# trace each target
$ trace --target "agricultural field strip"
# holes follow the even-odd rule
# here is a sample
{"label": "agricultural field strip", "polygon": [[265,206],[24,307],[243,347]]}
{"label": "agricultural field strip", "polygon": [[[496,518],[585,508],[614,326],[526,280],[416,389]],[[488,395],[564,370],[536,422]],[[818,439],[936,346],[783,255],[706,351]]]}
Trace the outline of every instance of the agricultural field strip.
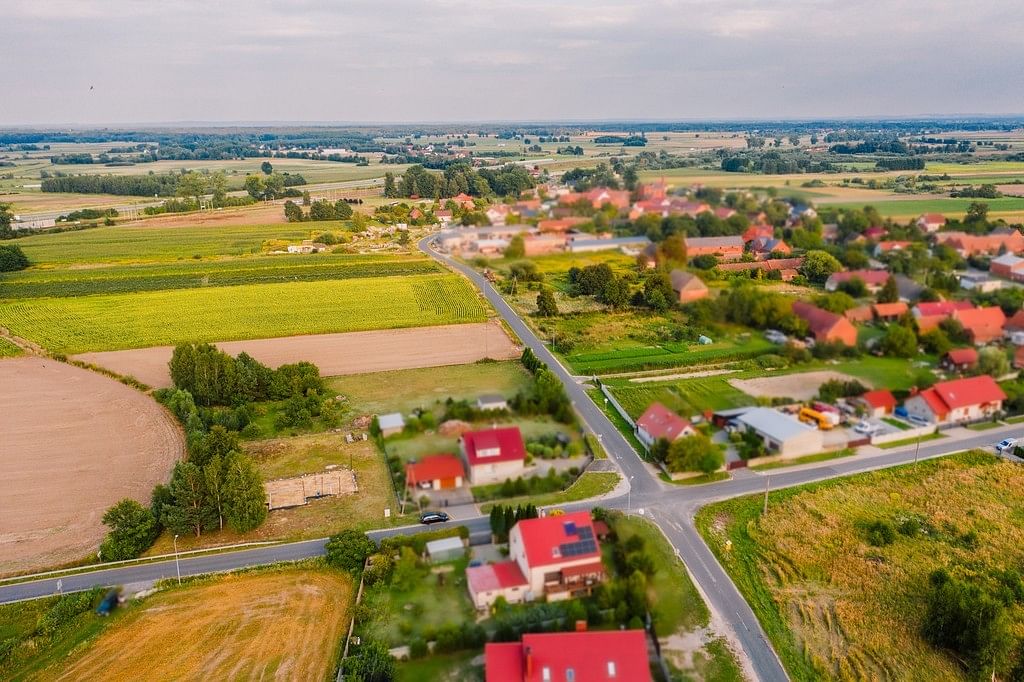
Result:
{"label": "agricultural field strip", "polygon": [[283,257],[129,266],[118,266],[84,269],[43,269],[29,270],[0,277],[0,299],[11,298],[62,297],[204,287],[213,287],[284,282],[401,276],[440,273],[439,267],[429,260],[392,257],[336,256],[318,258],[307,256]]}
{"label": "agricultural field strip", "polygon": [[207,342],[449,324],[486,321],[486,313],[476,293],[460,277],[445,274],[350,279],[172,290],[76,297],[0,300],[0,324],[16,335],[30,339],[52,351],[69,354],[175,344],[188,341]]}

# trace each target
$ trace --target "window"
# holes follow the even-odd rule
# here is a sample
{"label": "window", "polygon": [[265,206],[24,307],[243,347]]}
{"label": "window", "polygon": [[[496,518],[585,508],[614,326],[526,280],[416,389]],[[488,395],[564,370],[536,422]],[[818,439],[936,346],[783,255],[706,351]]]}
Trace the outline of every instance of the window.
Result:
{"label": "window", "polygon": [[575,682],[575,670],[569,667],[566,671],[566,682]]}
{"label": "window", "polygon": [[542,670],[542,678],[543,682],[551,682],[552,679],[551,674],[551,669],[545,666]]}
{"label": "window", "polygon": [[616,665],[614,661],[608,661],[607,666],[608,678],[612,678],[616,677]]}

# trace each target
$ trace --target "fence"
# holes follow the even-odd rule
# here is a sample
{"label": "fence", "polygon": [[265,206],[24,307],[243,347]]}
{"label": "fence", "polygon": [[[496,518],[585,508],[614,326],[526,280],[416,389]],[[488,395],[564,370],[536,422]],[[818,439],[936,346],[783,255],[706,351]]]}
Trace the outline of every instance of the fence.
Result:
{"label": "fence", "polygon": [[937,429],[935,424],[902,430],[897,430],[894,432],[872,436],[870,444],[875,445],[913,439],[935,433]]}
{"label": "fence", "polygon": [[619,403],[604,384],[600,383],[600,389],[602,393],[619,414],[635,431],[636,425],[634,421],[628,413]]}

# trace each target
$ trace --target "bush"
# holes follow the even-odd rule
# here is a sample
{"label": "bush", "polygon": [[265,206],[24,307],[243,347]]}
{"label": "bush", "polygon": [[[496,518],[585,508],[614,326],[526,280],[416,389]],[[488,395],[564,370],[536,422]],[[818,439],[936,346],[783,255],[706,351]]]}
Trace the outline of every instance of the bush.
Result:
{"label": "bush", "polygon": [[105,561],[116,561],[136,558],[153,545],[159,533],[158,521],[151,510],[132,499],[123,499],[106,511],[102,519],[103,523],[111,529],[101,545],[101,556]]}
{"label": "bush", "polygon": [[366,560],[376,549],[374,543],[363,533],[353,529],[347,529],[331,537],[325,545],[327,562],[333,566],[357,576],[361,573]]}
{"label": "bush", "polygon": [[866,536],[869,544],[876,547],[888,546],[894,542],[896,538],[896,532],[891,523],[883,520],[876,520],[868,525],[866,529]]}
{"label": "bush", "polygon": [[27,268],[30,263],[28,259],[18,245],[10,244],[2,244],[0,247],[0,272],[9,272],[21,270]]}

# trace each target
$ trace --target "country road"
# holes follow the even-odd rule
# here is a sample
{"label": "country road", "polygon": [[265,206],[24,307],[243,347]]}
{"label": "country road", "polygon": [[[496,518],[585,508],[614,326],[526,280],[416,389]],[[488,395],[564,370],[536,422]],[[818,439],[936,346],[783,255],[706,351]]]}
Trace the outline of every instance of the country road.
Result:
{"label": "country road", "polygon": [[[560,377],[587,430],[599,436],[613,462],[617,465],[631,485],[631,494],[558,506],[568,510],[600,506],[631,511],[643,510],[645,515],[660,527],[681,558],[708,604],[729,630],[729,638],[740,647],[747,672],[760,680],[787,680],[787,675],[751,609],[698,533],[693,522],[697,510],[711,502],[765,491],[766,485],[773,490],[888,467],[941,456],[976,447],[986,447],[1006,436],[1020,436],[1024,426],[1005,426],[958,438],[949,438],[921,443],[919,450],[912,445],[868,455],[852,455],[845,458],[775,470],[764,474],[748,470],[737,470],[728,481],[690,487],[679,487],[663,483],[588,395],[578,381],[480,274],[459,262],[429,249],[427,238],[419,243],[424,252],[469,278],[525,344]],[[178,569],[183,576],[223,571],[323,555],[325,538],[229,552],[89,571],[61,577],[61,588],[65,592],[88,589],[97,585],[124,584],[176,577]],[[36,598],[57,593],[57,577],[0,586],[0,603]],[[487,535],[490,521],[485,517],[452,519],[456,523],[467,526],[473,537]],[[369,532],[369,536],[376,540],[390,535],[420,532],[424,527],[417,525]]]}

